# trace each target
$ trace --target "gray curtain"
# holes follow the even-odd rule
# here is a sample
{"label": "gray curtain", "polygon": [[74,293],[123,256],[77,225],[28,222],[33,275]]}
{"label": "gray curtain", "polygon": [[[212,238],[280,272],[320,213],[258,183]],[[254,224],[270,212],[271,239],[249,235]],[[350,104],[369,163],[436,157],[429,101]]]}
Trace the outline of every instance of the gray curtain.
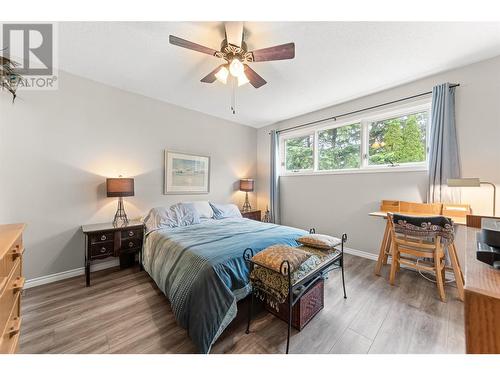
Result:
{"label": "gray curtain", "polygon": [[431,128],[429,163],[429,181],[428,202],[446,202],[451,203],[459,201],[459,193],[458,189],[447,188],[447,178],[460,178],[460,167],[457,137],[455,123],[455,88],[450,87],[450,83],[445,83],[434,87],[432,91],[432,105]]}
{"label": "gray curtain", "polygon": [[279,136],[276,130],[271,130],[270,135],[270,221],[277,224],[280,224],[280,218],[279,195]]}

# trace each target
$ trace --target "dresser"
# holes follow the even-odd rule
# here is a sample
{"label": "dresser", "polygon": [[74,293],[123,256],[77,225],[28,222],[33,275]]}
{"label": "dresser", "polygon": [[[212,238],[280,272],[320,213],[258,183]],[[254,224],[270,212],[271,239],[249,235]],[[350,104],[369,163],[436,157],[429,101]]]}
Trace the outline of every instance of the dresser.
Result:
{"label": "dresser", "polygon": [[465,295],[464,305],[466,344],[466,352],[469,354],[500,354],[500,270],[496,270],[491,266],[476,259],[477,241],[477,236],[480,230],[481,222],[481,217],[475,216],[468,216],[467,219],[465,257],[464,261]]}
{"label": "dresser", "polygon": [[122,258],[129,257],[135,258],[135,254],[138,253],[140,258],[139,263],[142,264],[142,250],[144,230],[144,224],[140,221],[131,221],[126,225],[115,226],[111,223],[94,224],[82,226],[82,230],[85,236],[85,267],[86,287],[90,286],[90,268],[92,261],[103,259],[110,257],[119,257],[122,265]]}
{"label": "dresser", "polygon": [[258,221],[261,221],[261,210],[253,210],[249,211],[241,212],[243,218],[246,218]]}
{"label": "dresser", "polygon": [[23,254],[24,250],[23,243],[23,232],[25,228],[25,224],[8,224],[6,225],[0,225],[0,333],[2,333],[0,340],[0,353],[16,353],[19,348],[19,340],[21,325],[21,294],[26,279],[22,276]]}

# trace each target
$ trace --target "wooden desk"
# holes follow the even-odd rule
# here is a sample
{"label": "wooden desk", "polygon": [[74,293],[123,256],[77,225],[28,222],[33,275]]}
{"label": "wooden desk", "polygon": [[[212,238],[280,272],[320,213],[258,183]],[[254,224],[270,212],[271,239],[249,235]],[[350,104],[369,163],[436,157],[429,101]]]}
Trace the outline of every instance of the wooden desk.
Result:
{"label": "wooden desk", "polygon": [[465,287],[465,302],[464,300],[465,319],[466,349],[467,353],[480,354],[500,354],[500,270],[496,270],[492,267],[476,259],[476,255],[477,243],[476,236],[480,229],[476,228],[466,227],[466,247],[464,267]]}

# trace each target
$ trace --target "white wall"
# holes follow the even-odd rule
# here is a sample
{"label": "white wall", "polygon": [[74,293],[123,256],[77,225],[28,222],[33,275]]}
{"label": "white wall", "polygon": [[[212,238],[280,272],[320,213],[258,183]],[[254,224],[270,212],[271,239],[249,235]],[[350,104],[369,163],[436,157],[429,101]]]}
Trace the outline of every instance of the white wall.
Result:
{"label": "white wall", "polygon": [[[13,106],[9,95],[0,92],[0,223],[23,222],[28,224],[25,236],[26,249],[25,274],[28,279],[83,267],[84,240],[79,227],[84,224],[112,221],[116,207],[116,198],[105,198],[105,178],[119,175],[135,177],[135,197],[125,198],[125,207],[128,215],[132,218],[145,214],[151,207],[171,204],[181,200],[211,200],[223,202],[230,201],[241,204],[244,198],[243,193],[237,192],[236,183],[240,177],[254,177],[256,172],[256,129],[248,127],[123,91],[72,75],[60,71],[58,91],[22,91]],[[181,196],[163,195],[163,152],[165,148],[211,156],[211,178],[210,195]]]}
{"label": "white wall", "polygon": [[[269,129],[279,129],[355,110],[431,90],[434,85],[446,82],[460,83],[460,87],[456,89],[456,120],[463,177],[479,177],[500,185],[500,57],[481,62],[416,81],[388,90],[281,122],[259,130],[257,138],[258,188],[258,203],[260,208],[265,208],[268,203],[269,165]],[[369,212],[377,210],[381,199],[390,199],[426,201],[427,177],[426,172],[392,172],[388,173],[301,176],[281,177],[281,192],[282,224],[304,228],[315,227],[321,232],[332,234],[347,232],[350,238],[348,247],[377,254],[384,227],[384,220],[368,217]],[[474,213],[491,215],[492,190],[488,187],[462,189],[462,203],[471,203]],[[497,212],[500,212],[500,202],[497,202]]]}

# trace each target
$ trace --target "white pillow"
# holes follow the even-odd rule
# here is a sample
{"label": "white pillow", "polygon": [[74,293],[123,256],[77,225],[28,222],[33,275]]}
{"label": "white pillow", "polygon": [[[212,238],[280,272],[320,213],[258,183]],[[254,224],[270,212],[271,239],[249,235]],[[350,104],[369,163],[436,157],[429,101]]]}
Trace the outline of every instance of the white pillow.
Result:
{"label": "white pillow", "polygon": [[216,219],[231,218],[241,218],[242,216],[240,211],[236,205],[234,204],[219,204],[211,202],[210,203],[210,204],[214,212],[214,218]]}
{"label": "white pillow", "polygon": [[188,203],[192,203],[195,209],[198,213],[200,218],[213,218],[214,214],[213,210],[208,201],[193,201],[195,202],[190,202]]}

